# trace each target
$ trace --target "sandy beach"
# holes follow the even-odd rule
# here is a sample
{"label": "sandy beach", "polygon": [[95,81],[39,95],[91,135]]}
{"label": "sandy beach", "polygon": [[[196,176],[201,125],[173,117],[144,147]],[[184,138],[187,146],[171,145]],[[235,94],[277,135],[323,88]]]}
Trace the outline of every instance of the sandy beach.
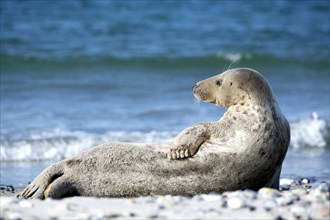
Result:
{"label": "sandy beach", "polygon": [[330,183],[321,183],[314,187],[308,184],[308,180],[296,181],[288,179],[281,179],[282,184],[281,188],[286,190],[280,191],[268,188],[262,188],[257,192],[249,190],[226,192],[219,194],[214,193],[201,195],[196,195],[192,197],[164,195],[166,196],[153,196],[133,198],[105,198],[83,197],[74,197],[57,200],[48,199],[44,200],[32,200],[16,199],[15,194],[19,192],[10,188],[2,190],[0,199],[1,209],[0,219],[80,219],[192,219],[330,219]]}

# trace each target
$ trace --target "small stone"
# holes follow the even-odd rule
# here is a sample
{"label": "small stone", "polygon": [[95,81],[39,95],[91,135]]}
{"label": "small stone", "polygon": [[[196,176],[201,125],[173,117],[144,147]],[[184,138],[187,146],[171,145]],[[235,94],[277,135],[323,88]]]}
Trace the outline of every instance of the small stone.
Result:
{"label": "small stone", "polygon": [[233,197],[240,197],[242,193],[242,191],[240,190],[236,191],[233,191],[225,192],[221,195],[224,197],[230,198]]}
{"label": "small stone", "polygon": [[294,181],[293,179],[281,178],[280,181],[280,185],[291,185],[295,182]]}
{"label": "small stone", "polygon": [[291,186],[287,184],[284,184],[280,186],[280,190],[283,191],[285,191],[290,190]]}
{"label": "small stone", "polygon": [[180,202],[184,201],[184,197],[182,196],[174,196],[173,195],[172,200],[177,203]]}
{"label": "small stone", "polygon": [[8,219],[17,220],[22,219],[21,216],[21,214],[17,212],[8,212],[7,211],[6,216]]}
{"label": "small stone", "polygon": [[303,184],[307,184],[310,183],[310,180],[306,178],[301,178],[299,181],[299,183]]}
{"label": "small stone", "polygon": [[151,214],[147,216],[147,218],[154,219],[158,218],[158,214],[156,213],[152,214]]}
{"label": "small stone", "polygon": [[274,220],[282,220],[284,219],[280,216],[278,215],[274,217]]}
{"label": "small stone", "polygon": [[20,206],[24,208],[32,208],[33,206],[33,205],[30,201],[26,200],[21,200],[19,203]]}
{"label": "small stone", "polygon": [[135,204],[137,202],[135,198],[131,198],[130,200],[129,198],[129,202],[133,204]]}
{"label": "small stone", "polygon": [[297,201],[301,198],[300,197],[298,194],[287,191],[285,191],[284,193],[283,191],[283,196],[286,197],[287,197],[293,200],[293,201]]}
{"label": "small stone", "polygon": [[295,207],[292,207],[290,211],[294,214],[295,218],[300,219],[307,219],[306,216],[306,209],[303,207],[297,206],[293,206]]}
{"label": "small stone", "polygon": [[167,200],[172,200],[172,197],[174,197],[170,195],[166,195],[162,197]]}
{"label": "small stone", "polygon": [[123,217],[121,214],[117,213],[106,213],[105,215],[104,213],[104,218],[109,219],[107,218],[111,219],[116,218]]}
{"label": "small stone", "polygon": [[307,192],[309,192],[311,188],[311,185],[304,185],[303,187],[306,191],[307,189]]}
{"label": "small stone", "polygon": [[76,214],[78,215],[74,217],[77,219],[85,219],[92,220],[93,218],[93,216],[91,214],[87,213],[78,213],[80,214]]}
{"label": "small stone", "polygon": [[149,197],[145,197],[145,202],[148,203],[152,203],[156,202],[157,199],[155,197],[147,196]]}
{"label": "small stone", "polygon": [[297,189],[293,189],[291,192],[296,194],[300,196],[306,195],[307,193],[306,189],[302,188],[295,188]]}
{"label": "small stone", "polygon": [[237,209],[245,207],[245,203],[243,199],[236,197],[231,197],[233,198],[229,198],[227,201],[227,206],[232,209]]}
{"label": "small stone", "polygon": [[205,194],[201,195],[201,196],[204,201],[211,202],[219,201],[221,198],[221,196],[220,195],[208,194]]}
{"label": "small stone", "polygon": [[242,193],[242,194],[245,198],[252,199],[253,200],[257,198],[257,192],[252,190],[244,190]]}
{"label": "small stone", "polygon": [[192,200],[197,201],[203,201],[203,197],[200,195],[196,195],[192,197]]}
{"label": "small stone", "polygon": [[325,207],[321,209],[320,212],[320,216],[323,217],[329,217],[330,215],[330,211],[328,207]]}
{"label": "small stone", "polygon": [[251,211],[255,211],[256,209],[256,207],[254,206],[248,206],[248,209]]}
{"label": "small stone", "polygon": [[159,196],[156,201],[158,203],[163,203],[167,201],[165,199],[164,196]]}
{"label": "small stone", "polygon": [[3,190],[9,192],[14,192],[15,190],[15,188],[11,185],[2,185],[1,183],[0,188],[0,190]]}
{"label": "small stone", "polygon": [[330,184],[325,183],[321,183],[316,189],[320,191],[321,192],[325,193],[326,192],[330,192]]}
{"label": "small stone", "polygon": [[264,207],[267,212],[272,210],[273,209],[277,206],[274,200],[267,200],[266,202],[265,200]]}
{"label": "small stone", "polygon": [[289,197],[278,197],[280,198],[276,198],[276,200],[275,200],[278,205],[283,206],[291,205],[293,203],[293,199]]}
{"label": "small stone", "polygon": [[91,215],[88,219],[93,220],[100,220],[104,219],[104,214],[102,212],[98,211],[97,213]]}
{"label": "small stone", "polygon": [[259,189],[258,193],[264,197],[280,197],[281,195],[280,191],[276,190],[276,189],[264,187],[264,188]]}
{"label": "small stone", "polygon": [[10,206],[14,204],[17,204],[18,200],[11,197],[0,197],[0,207],[2,208],[8,206]]}

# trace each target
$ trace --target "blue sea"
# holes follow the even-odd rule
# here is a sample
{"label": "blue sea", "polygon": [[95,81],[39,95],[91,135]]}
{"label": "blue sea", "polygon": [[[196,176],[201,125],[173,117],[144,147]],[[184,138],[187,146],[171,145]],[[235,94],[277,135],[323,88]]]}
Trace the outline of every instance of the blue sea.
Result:
{"label": "blue sea", "polygon": [[282,172],[283,178],[297,178],[304,177],[321,181],[330,181],[330,146],[329,141],[330,121],[329,117],[330,33],[330,4],[328,0],[292,1],[279,0],[273,1],[224,1],[163,1],[125,0],[121,1],[75,0],[52,1],[44,0],[1,0],[0,18],[1,122],[0,134],[1,148],[1,184],[9,184],[19,187],[25,186],[44,168],[54,162],[77,154],[100,143],[117,141],[158,143],[170,140],[186,127],[199,122],[218,120],[225,111],[211,104],[196,102],[190,88],[197,82],[220,73],[230,68],[245,67],[256,69],[266,77],[274,90],[283,113],[290,122],[292,139]]}

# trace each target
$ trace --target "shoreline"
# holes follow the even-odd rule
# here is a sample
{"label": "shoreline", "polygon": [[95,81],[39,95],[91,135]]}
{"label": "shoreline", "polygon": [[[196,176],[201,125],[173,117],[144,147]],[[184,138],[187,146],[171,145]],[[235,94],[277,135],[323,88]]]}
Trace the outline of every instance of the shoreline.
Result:
{"label": "shoreline", "polygon": [[149,196],[133,198],[107,198],[85,197],[73,197],[56,200],[51,199],[41,200],[32,200],[18,199],[14,196],[19,190],[10,191],[2,190],[0,200],[0,219],[93,219],[239,219],[243,218],[248,219],[330,219],[330,182],[322,183],[315,187],[310,186],[307,179],[300,181],[299,186],[295,181],[288,179],[281,179],[284,188],[289,190],[278,190],[267,188],[262,188],[258,192],[250,190],[241,190],[230,192],[196,195],[192,197],[167,195],[163,196]]}

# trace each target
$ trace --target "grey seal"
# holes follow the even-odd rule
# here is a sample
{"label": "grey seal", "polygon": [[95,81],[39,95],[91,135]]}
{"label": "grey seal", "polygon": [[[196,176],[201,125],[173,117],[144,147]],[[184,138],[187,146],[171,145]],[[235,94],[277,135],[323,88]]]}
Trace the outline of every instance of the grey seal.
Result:
{"label": "grey seal", "polygon": [[214,192],[220,192],[244,189],[257,190],[265,186],[274,188],[278,188],[281,169],[289,144],[290,136],[290,129],[289,124],[281,112],[272,89],[264,77],[255,70],[244,68],[230,69],[223,73],[197,83],[193,88],[194,95],[199,99],[228,109],[219,121],[201,123],[190,126],[180,133],[172,142],[156,144],[106,143],[90,149],[78,155],[51,165],[38,175],[35,180],[24,189],[18,196],[26,198],[59,198],[71,196],[120,197],[130,197],[152,195],[191,195]]}

